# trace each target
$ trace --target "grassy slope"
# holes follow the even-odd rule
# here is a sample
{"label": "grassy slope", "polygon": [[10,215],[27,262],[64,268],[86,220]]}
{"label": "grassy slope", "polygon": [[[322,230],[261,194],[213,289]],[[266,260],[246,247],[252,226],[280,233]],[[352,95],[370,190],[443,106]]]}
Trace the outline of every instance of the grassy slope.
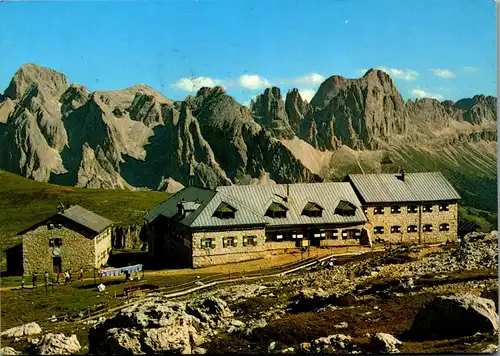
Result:
{"label": "grassy slope", "polygon": [[169,193],[145,191],[104,190],[66,187],[39,182],[0,170],[0,251],[18,242],[19,238],[15,236],[16,233],[51,215],[55,211],[57,203],[61,202],[80,205],[118,223],[131,223],[140,221],[145,212],[169,197]]}

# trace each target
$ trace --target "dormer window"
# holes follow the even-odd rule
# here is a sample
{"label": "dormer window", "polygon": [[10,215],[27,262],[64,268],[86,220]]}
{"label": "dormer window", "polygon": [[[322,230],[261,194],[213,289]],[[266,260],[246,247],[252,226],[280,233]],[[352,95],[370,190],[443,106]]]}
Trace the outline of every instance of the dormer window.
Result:
{"label": "dormer window", "polygon": [[235,217],[235,212],[237,211],[234,207],[222,201],[214,213],[213,216],[218,218],[221,219],[234,219]]}
{"label": "dormer window", "polygon": [[322,215],[323,208],[319,205],[313,202],[308,202],[304,208],[302,212],[302,215],[312,217],[321,217]]}
{"label": "dormer window", "polygon": [[286,218],[286,214],[288,209],[283,205],[276,202],[271,203],[271,204],[267,210],[265,215],[272,218]]}
{"label": "dormer window", "polygon": [[335,209],[334,213],[343,216],[354,216],[356,212],[356,206],[349,202],[341,200]]}

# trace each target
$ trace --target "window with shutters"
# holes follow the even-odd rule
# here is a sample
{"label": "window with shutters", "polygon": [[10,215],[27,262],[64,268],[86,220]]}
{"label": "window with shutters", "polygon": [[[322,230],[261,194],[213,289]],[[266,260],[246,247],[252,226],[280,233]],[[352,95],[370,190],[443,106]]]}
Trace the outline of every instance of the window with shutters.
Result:
{"label": "window with shutters", "polygon": [[256,246],[257,244],[257,237],[255,236],[243,236],[243,246]]}
{"label": "window with shutters", "polygon": [[407,212],[410,213],[417,213],[418,211],[418,206],[416,205],[410,205],[409,207],[408,205]]}
{"label": "window with shutters", "polygon": [[391,209],[391,213],[393,214],[397,214],[401,213],[401,206],[395,205],[396,206],[392,206]]}
{"label": "window with shutters", "polygon": [[375,207],[374,210],[374,214],[376,215],[380,215],[384,214],[384,207]]}
{"label": "window with shutters", "polygon": [[440,231],[449,231],[450,227],[449,229],[449,224],[447,223],[444,223],[440,224]]}
{"label": "window with shutters", "polygon": [[223,246],[224,248],[229,247],[237,247],[236,238],[231,236],[232,237],[223,237]]}
{"label": "window with shutters", "polygon": [[449,211],[449,204],[440,204],[439,206],[439,210],[442,211]]}
{"label": "window with shutters", "polygon": [[401,227],[399,226],[391,226],[391,233],[400,233],[401,231]]}
{"label": "window with shutters", "polygon": [[431,232],[433,231],[432,226],[432,224],[425,224],[427,225],[423,225],[423,232]]}
{"label": "window with shutters", "polygon": [[332,230],[331,233],[332,239],[338,239],[339,237],[339,231],[337,230]]}
{"label": "window with shutters", "polygon": [[382,226],[375,226],[374,229],[374,234],[383,234],[384,232],[384,227]]}
{"label": "window with shutters", "polygon": [[201,248],[204,249],[214,249],[216,246],[215,242],[215,238],[205,238],[201,239]]}
{"label": "window with shutters", "polygon": [[407,227],[407,231],[410,233],[413,233],[418,231],[417,225],[410,225]]}
{"label": "window with shutters", "polygon": [[432,212],[433,210],[433,206],[431,205],[424,205],[423,208],[423,212]]}

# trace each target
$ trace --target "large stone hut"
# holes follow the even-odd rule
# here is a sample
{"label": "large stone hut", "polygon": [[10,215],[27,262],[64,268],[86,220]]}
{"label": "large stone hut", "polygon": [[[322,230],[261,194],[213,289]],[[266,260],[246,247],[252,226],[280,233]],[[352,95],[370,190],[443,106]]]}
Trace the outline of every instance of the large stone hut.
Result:
{"label": "large stone hut", "polygon": [[111,231],[112,221],[105,218],[77,205],[64,207],[61,203],[57,208],[55,214],[44,220],[19,233],[22,237],[22,257],[24,274],[28,275],[34,272],[41,273],[47,271],[52,274],[69,270],[75,272],[82,268],[88,271],[106,264],[111,250]]}
{"label": "large stone hut", "polygon": [[167,264],[197,267],[261,258],[272,252],[296,251],[309,245],[320,246],[339,246],[369,244],[369,238],[363,230],[366,220],[360,202],[350,184],[342,182],[269,185],[251,185],[225,186],[212,190],[191,186],[182,190],[155,208],[145,216],[150,228],[150,252],[156,260]]}

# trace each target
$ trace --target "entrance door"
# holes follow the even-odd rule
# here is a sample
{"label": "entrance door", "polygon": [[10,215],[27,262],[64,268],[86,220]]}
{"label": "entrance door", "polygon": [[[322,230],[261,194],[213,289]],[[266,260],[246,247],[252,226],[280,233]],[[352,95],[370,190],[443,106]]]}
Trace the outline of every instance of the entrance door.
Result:
{"label": "entrance door", "polygon": [[53,257],[53,273],[61,273],[62,271],[62,261],[61,257]]}

